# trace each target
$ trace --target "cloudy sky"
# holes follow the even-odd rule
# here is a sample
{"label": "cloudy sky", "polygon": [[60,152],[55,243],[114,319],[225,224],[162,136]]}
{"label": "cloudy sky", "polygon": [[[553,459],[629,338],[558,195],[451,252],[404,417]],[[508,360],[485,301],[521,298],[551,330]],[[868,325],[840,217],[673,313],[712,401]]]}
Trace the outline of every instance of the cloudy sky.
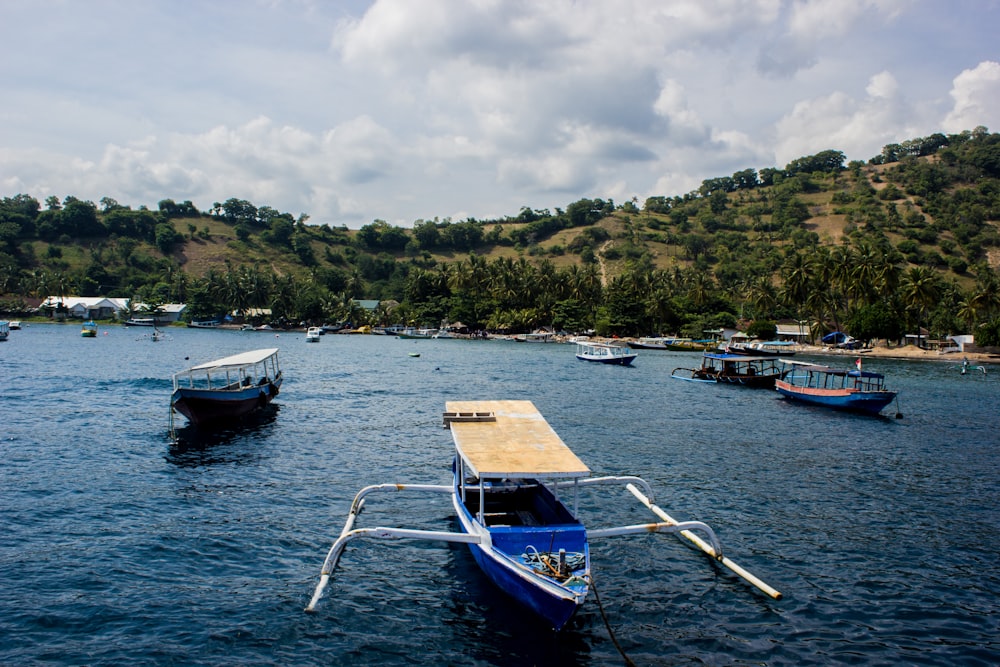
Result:
{"label": "cloudy sky", "polygon": [[624,200],[687,193],[706,179],[752,168],[775,167],[829,148],[843,151],[849,159],[868,160],[886,144],[940,132],[953,133],[981,126],[1000,132],[1000,0],[300,0],[0,0],[0,196],[112,198],[135,209],[167,198],[192,201],[202,211],[233,196],[322,223],[358,228],[378,218],[405,227],[420,219],[514,216],[524,207],[553,210],[585,197]]}

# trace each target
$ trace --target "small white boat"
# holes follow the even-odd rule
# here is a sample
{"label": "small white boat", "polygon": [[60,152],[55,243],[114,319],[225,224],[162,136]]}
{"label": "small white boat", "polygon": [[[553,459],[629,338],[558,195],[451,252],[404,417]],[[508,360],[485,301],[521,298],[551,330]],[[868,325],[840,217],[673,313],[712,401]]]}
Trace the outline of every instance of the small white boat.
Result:
{"label": "small white boat", "polygon": [[550,332],[544,332],[538,331],[531,333],[523,334],[515,336],[514,340],[517,342],[538,343],[548,343],[555,342],[555,335]]}
{"label": "small white boat", "polygon": [[[444,425],[451,430],[455,448],[452,484],[440,485],[390,483],[365,487],[355,495],[344,527],[324,561],[321,578],[305,611],[314,611],[348,542],[357,538],[424,540],[466,544],[477,564],[498,589],[520,603],[557,631],[562,628],[586,599],[592,583],[588,539],[655,533],[673,533],[690,541],[703,552],[773,598],[780,599],[780,593],[724,556],[715,532],[701,521],[678,522],[653,503],[650,485],[637,476],[590,477],[590,470],[564,443],[530,401],[517,400],[447,402]],[[378,491],[400,491],[450,494],[461,532],[382,527],[356,528],[355,523],[368,495]],[[577,513],[578,496],[583,487],[620,483],[658,518],[659,522],[594,529],[586,528]]]}
{"label": "small white boat", "polygon": [[12,330],[20,330],[21,328],[21,322],[19,321],[11,320],[13,321],[9,321],[9,329]]}
{"label": "small white boat", "polygon": [[407,328],[396,333],[397,337],[403,339],[431,339],[438,333],[438,329],[432,328],[422,328],[418,329],[414,328]]}
{"label": "small white boat", "polygon": [[319,327],[311,327],[307,329],[306,336],[306,342],[320,342],[320,336],[323,335],[322,329]]}
{"label": "small white boat", "polygon": [[627,347],[606,343],[583,341],[577,343],[576,359],[598,363],[627,366],[631,364],[638,355]]}

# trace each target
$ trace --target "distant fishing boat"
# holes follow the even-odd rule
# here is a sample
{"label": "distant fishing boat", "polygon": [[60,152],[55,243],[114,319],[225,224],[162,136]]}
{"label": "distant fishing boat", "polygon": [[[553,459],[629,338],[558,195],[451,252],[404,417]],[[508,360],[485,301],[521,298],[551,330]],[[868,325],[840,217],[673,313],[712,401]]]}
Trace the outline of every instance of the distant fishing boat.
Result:
{"label": "distant fishing boat", "polygon": [[667,345],[675,339],[667,337],[641,337],[636,340],[627,342],[628,347],[635,349],[660,350],[665,350],[669,349]]}
{"label": "distant fishing boat", "polygon": [[555,335],[550,332],[539,331],[531,333],[521,334],[514,337],[515,342],[540,343],[548,343],[555,342]]}
{"label": "distant fishing boat", "polygon": [[272,348],[245,352],[191,367],[173,375],[173,392],[171,398],[171,416],[175,410],[197,425],[236,419],[267,405],[278,395],[282,380],[282,374],[278,362],[278,348]]}
{"label": "distant fishing boat", "polygon": [[705,340],[693,340],[689,338],[674,338],[666,342],[666,349],[673,351],[693,351],[702,352],[713,348],[715,344],[711,341]]}
{"label": "distant fishing boat", "polygon": [[724,348],[728,353],[745,354],[753,356],[793,356],[797,353],[794,348],[795,343],[790,341],[756,341],[745,343],[732,343]]}
{"label": "distant fishing boat", "polygon": [[396,337],[403,339],[431,339],[438,333],[438,329],[434,328],[407,328],[396,332]]}
{"label": "distant fishing boat", "polygon": [[322,329],[319,327],[311,327],[307,329],[305,338],[306,342],[320,342],[320,338],[323,333]]}
{"label": "distant fishing boat", "polygon": [[149,317],[151,318],[131,318],[126,320],[124,324],[127,326],[132,326],[155,327],[159,324],[158,319]]}
{"label": "distant fishing boat", "polygon": [[701,368],[694,369],[675,368],[670,376],[677,379],[728,384],[757,388],[774,388],[776,380],[782,378],[788,373],[787,369],[778,365],[778,360],[772,357],[753,356],[721,352],[704,352]]}
{"label": "distant fishing boat", "polygon": [[[592,586],[589,540],[603,537],[673,533],[690,540],[699,549],[776,600],[781,594],[724,556],[715,531],[700,521],[678,522],[653,503],[650,485],[637,476],[591,477],[589,468],[567,447],[529,400],[448,401],[443,418],[455,444],[452,485],[382,484],[365,487],[354,498],[345,525],[324,561],[319,582],[306,610],[314,611],[349,541],[359,538],[425,540],[467,544],[477,564],[495,585],[555,630],[560,630],[584,602]],[[379,527],[355,528],[355,523],[368,494],[387,490],[450,494],[461,532]],[[597,529],[586,529],[576,513],[579,491],[585,486],[620,483],[659,518],[658,522]]]}
{"label": "distant fishing boat", "polygon": [[85,337],[92,338],[97,336],[98,329],[97,325],[94,321],[90,320],[91,321],[85,321],[82,325],[81,331],[80,333],[81,337]]}
{"label": "distant fishing boat", "polygon": [[577,343],[576,354],[576,359],[597,363],[628,366],[639,356],[627,347],[605,343],[581,341]]}

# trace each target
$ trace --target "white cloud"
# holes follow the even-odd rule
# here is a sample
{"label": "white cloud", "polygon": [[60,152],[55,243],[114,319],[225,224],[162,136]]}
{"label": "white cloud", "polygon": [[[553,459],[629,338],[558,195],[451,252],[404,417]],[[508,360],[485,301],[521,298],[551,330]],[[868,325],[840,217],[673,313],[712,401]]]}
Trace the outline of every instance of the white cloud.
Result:
{"label": "white cloud", "polygon": [[[624,0],[614,3],[581,3],[571,0],[355,0],[349,3],[285,2],[189,5],[178,15],[165,2],[131,4],[125,12],[115,2],[72,3],[40,0],[0,5],[0,75],[6,83],[0,123],[0,195],[111,197],[131,206],[191,198],[201,209],[233,196],[333,224],[357,226],[378,218],[405,225],[418,218],[515,215],[521,206],[555,209],[583,197],[624,198],[682,194],[706,179],[750,167],[780,166],[797,157],[830,147],[865,160],[890,142],[992,122],[999,108],[991,31],[1000,9],[891,0]],[[19,30],[22,25],[46,25],[42,33]]]}
{"label": "white cloud", "polygon": [[943,120],[944,130],[954,133],[972,129],[981,125],[996,130],[1000,123],[1000,63],[993,61],[980,62],[974,69],[965,70],[955,78],[950,94],[954,101],[954,107]]}

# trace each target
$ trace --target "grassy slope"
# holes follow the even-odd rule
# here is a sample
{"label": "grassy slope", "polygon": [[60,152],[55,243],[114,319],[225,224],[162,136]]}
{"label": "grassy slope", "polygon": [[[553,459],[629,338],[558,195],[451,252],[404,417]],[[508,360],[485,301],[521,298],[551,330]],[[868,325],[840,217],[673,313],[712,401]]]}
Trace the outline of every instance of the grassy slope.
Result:
{"label": "grassy slope", "polygon": [[[176,219],[173,225],[186,239],[172,255],[188,275],[201,277],[212,267],[223,271],[228,260],[234,264],[257,264],[268,267],[280,274],[306,275],[308,270],[298,262],[294,254],[263,244],[253,236],[248,242],[238,241],[232,226],[208,217],[193,219]],[[692,264],[683,247],[665,244],[666,233],[649,228],[646,223],[655,220],[665,222],[667,217],[642,211],[630,214],[619,211],[602,220],[597,224],[610,234],[610,240],[601,244],[601,248],[626,248],[633,238],[638,247],[647,251],[654,267],[664,269]],[[834,212],[833,196],[836,191],[851,192],[856,184],[852,176],[845,171],[831,181],[821,183],[823,191],[797,195],[798,199],[806,204],[812,217],[805,224],[806,229],[816,233],[824,246],[845,243],[846,216]],[[567,247],[587,229],[581,227],[561,230],[540,242],[530,252],[509,246],[484,246],[475,251],[490,261],[503,257],[515,259],[524,256],[530,263],[546,259],[560,269],[582,262],[579,256],[567,250],[561,254],[550,254],[549,250],[555,246]],[[60,246],[62,257],[54,260],[47,258],[48,244],[36,240],[34,250],[42,264],[65,270],[86,266],[91,258],[90,252],[80,245]],[[327,259],[327,249],[343,256],[347,246],[327,243],[318,236],[312,243],[319,267],[331,266]],[[730,204],[741,221],[749,221],[744,207],[755,197],[768,191],[766,187],[752,193],[737,193],[729,195]],[[871,186],[878,190],[887,186],[877,175],[888,167],[866,166],[863,173]],[[602,261],[609,278],[622,271],[627,262],[624,252],[620,258]],[[430,257],[443,263],[460,261],[467,256],[462,252],[431,252]],[[752,243],[770,243],[781,246],[787,243],[749,230],[746,234]],[[1000,268],[1000,249],[990,248],[987,259],[993,268]],[[152,257],[161,256],[154,246],[143,244],[136,249]],[[942,275],[956,278],[965,287],[972,279],[943,270]],[[903,238],[899,233],[887,232],[886,236],[896,245]],[[918,204],[911,197],[895,202],[899,207]],[[505,234],[518,227],[518,223],[503,223]],[[357,231],[346,231],[337,233],[352,240]],[[938,247],[922,245],[924,251],[940,251]],[[396,253],[398,261],[410,259],[405,253]],[[189,225],[194,225],[198,232],[191,237]],[[946,232],[939,238],[950,239],[952,234]],[[208,231],[208,238],[201,238],[204,230]]]}

